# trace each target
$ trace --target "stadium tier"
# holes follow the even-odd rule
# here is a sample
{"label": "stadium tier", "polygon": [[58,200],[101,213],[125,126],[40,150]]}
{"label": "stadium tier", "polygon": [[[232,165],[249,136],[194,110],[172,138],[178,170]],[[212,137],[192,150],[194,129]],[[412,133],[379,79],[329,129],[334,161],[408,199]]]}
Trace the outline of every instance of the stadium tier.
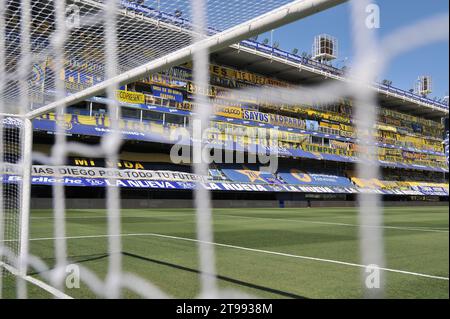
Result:
{"label": "stadium tier", "polygon": [[[423,195],[448,196],[448,164],[444,139],[446,128],[443,118],[448,117],[448,105],[411,92],[407,92],[384,84],[374,84],[379,106],[378,118],[374,127],[374,138],[378,151],[378,163],[382,169],[383,180],[364,180],[356,177],[355,168],[361,154],[366,153],[371,146],[361,141],[366,133],[356,131],[353,103],[349,98],[334,103],[289,105],[270,101],[244,93],[253,88],[293,88],[300,84],[324,83],[324,76],[334,81],[340,81],[346,77],[345,71],[306,56],[300,56],[249,39],[213,53],[209,67],[209,87],[198,87],[193,80],[193,63],[189,62],[151,74],[116,91],[116,98],[120,105],[119,128],[124,139],[117,169],[148,172],[153,178],[143,177],[136,183],[121,176],[113,177],[119,186],[137,188],[192,189],[198,181],[209,189],[226,191],[241,190],[280,192],[356,193],[373,191],[393,195]],[[206,95],[213,110],[208,134],[202,138],[203,145],[214,152],[219,150],[243,158],[235,167],[217,162],[209,169],[209,176],[193,176],[189,163],[175,165],[169,158],[174,144],[188,148],[192,147],[195,136],[182,137],[179,130],[193,127],[194,98],[196,94]],[[70,106],[58,120],[69,140],[97,144],[102,136],[112,131],[112,122],[107,113],[109,100],[103,95],[98,95]],[[50,174],[51,166],[42,166],[38,157],[33,172],[32,184],[37,186],[63,182],[68,186],[104,186],[113,181],[96,169],[92,176],[84,176],[75,167],[92,168],[106,166],[103,160],[94,157],[75,160],[67,163],[68,172]],[[66,91],[69,95],[101,82],[104,78],[105,66],[96,52],[87,53],[81,48],[66,60],[59,78],[64,81]],[[38,109],[53,99],[56,89],[51,56],[33,66],[33,75],[29,82],[31,93],[31,109]],[[191,30],[192,26],[188,20],[147,7],[143,3],[120,1],[120,7],[124,14],[120,23],[148,25],[145,19],[139,22],[134,14],[157,19],[166,26]],[[57,117],[51,112],[34,118],[32,123],[34,132],[34,151],[44,159],[50,155],[57,131]],[[278,167],[270,172],[263,171],[249,161],[249,156],[272,152],[276,154]],[[37,30],[31,35],[35,45],[43,44],[48,40],[44,30]],[[9,23],[5,28],[13,50],[17,30],[9,28]],[[21,122],[7,117],[3,120],[5,128],[12,130]],[[82,10],[97,10],[102,0],[82,4]],[[121,59],[121,67],[133,68],[131,55]],[[4,169],[4,180],[13,181],[15,176]],[[210,27],[207,33],[214,34],[221,30]],[[128,36],[135,37],[135,33],[126,31]],[[124,166],[120,163],[129,163],[131,167]]]}
{"label": "stadium tier", "polygon": [[[448,196],[448,167],[443,143],[444,125],[434,116],[423,117],[398,111],[396,106],[382,106],[375,129],[379,163],[389,178],[381,180],[363,180],[356,178],[352,171],[360,152],[366,152],[366,146],[357,140],[352,113],[352,102],[347,100],[327,105],[275,105],[244,96],[237,97],[229,94],[231,89],[263,86],[274,87],[292,87],[292,83],[253,72],[243,71],[230,66],[210,64],[210,86],[202,93],[210,98],[214,113],[210,120],[210,131],[202,143],[211,149],[236,154],[254,154],[276,150],[280,166],[275,172],[263,172],[244,160],[238,167],[230,167],[217,163],[208,176],[198,176],[182,173],[191,169],[170,163],[169,155],[172,144],[181,144],[188,147],[192,147],[192,137],[180,140],[177,132],[181,129],[190,127],[194,107],[193,94],[199,90],[192,82],[192,65],[188,63],[153,75],[119,89],[115,95],[121,106],[120,130],[125,140],[121,159],[130,164],[128,168],[119,163],[117,168],[148,171],[152,177],[138,178],[139,182],[133,182],[133,175],[116,178],[118,185],[123,187],[145,189],[193,189],[199,179],[207,189],[220,191],[236,191],[326,193],[349,194],[372,191],[388,195],[401,195]],[[101,136],[111,131],[110,120],[106,114],[108,101],[105,97],[97,96],[71,106],[61,120],[69,139],[90,141],[95,144]],[[33,119],[35,150],[49,156],[52,137],[56,130],[56,118],[54,113],[48,113]],[[105,186],[109,181],[96,170],[92,176],[62,172],[61,176],[65,186]],[[90,75],[72,70],[69,66],[64,76],[68,88],[91,81]],[[35,166],[32,185],[50,185],[57,182],[43,167]],[[102,159],[74,159],[73,166],[98,167]],[[52,83],[46,83],[45,78],[42,83],[45,90],[51,90]],[[155,166],[153,157],[165,159]],[[46,73],[46,66],[41,66],[40,73]],[[156,173],[171,171],[169,175]],[[8,127],[15,126],[12,120]]]}

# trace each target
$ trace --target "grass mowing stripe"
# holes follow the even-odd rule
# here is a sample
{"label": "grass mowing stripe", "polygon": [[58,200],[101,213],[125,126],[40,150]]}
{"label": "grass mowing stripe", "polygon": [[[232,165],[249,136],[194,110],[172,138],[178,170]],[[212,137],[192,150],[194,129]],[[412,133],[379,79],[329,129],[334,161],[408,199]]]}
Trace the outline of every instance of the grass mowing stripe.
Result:
{"label": "grass mowing stripe", "polygon": [[[188,241],[223,247],[267,254],[315,261],[330,263],[355,267],[361,268],[365,268],[368,266],[359,264],[335,260],[315,257],[297,255],[251,248],[227,244],[210,242],[200,241],[196,239],[181,237],[167,235],[155,233],[136,233],[134,234],[107,235],[103,235],[69,236],[62,238],[49,237],[45,238],[34,238],[29,241],[42,241],[63,239],[67,240],[78,239],[105,238],[118,236],[123,237],[131,237],[148,236],[171,239],[178,240]],[[381,268],[380,266],[379,270],[390,272],[427,278],[448,281],[449,277],[445,277],[413,272],[388,268]]]}
{"label": "grass mowing stripe", "polygon": [[221,216],[252,219],[273,220],[279,221],[294,222],[307,223],[328,225],[339,226],[356,227],[373,228],[394,229],[398,230],[421,231],[430,232],[449,233],[449,230],[438,229],[434,228],[420,227],[396,226],[381,226],[363,225],[342,223],[328,222],[310,220],[300,219],[284,219],[278,218],[256,217],[244,216],[236,215],[226,214]]}
{"label": "grass mowing stripe", "polygon": [[[390,225],[381,226],[363,225],[343,223],[333,222],[327,222],[314,220],[296,219],[273,218],[267,217],[243,216],[239,215],[223,214],[217,214],[214,216],[227,217],[232,217],[250,219],[272,220],[290,222],[295,222],[317,224],[351,227],[377,228],[413,231],[433,232],[442,233],[449,233],[449,230],[446,228],[434,228],[422,226],[415,227],[403,226],[388,226]],[[66,219],[70,220],[73,219],[94,219],[107,218],[107,215],[101,215],[97,216],[66,216]],[[175,217],[189,215],[196,215],[193,213],[182,213],[178,214],[170,214],[172,215],[163,214],[163,216],[170,217]],[[162,216],[157,214],[153,214],[152,216],[128,215],[126,217],[146,218],[150,219],[157,216]],[[41,216],[39,217],[31,217],[31,219],[41,220],[44,219],[53,219],[53,216]]]}

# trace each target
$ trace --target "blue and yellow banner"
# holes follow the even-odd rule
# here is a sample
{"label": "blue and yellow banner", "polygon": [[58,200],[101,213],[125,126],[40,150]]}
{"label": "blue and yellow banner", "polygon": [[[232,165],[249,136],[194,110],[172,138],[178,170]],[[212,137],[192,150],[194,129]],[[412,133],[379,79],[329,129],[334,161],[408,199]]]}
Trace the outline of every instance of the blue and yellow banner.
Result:
{"label": "blue and yellow banner", "polygon": [[184,101],[184,97],[182,92],[178,90],[171,88],[161,86],[157,85],[152,85],[152,92],[155,97],[157,97],[177,102],[181,103]]}
{"label": "blue and yellow banner", "polygon": [[270,173],[247,169],[245,167],[241,169],[222,169],[222,171],[225,175],[228,178],[232,181],[237,182],[248,183],[265,184],[269,184],[273,183],[276,179],[274,175]]}
{"label": "blue and yellow banner", "polygon": [[231,106],[215,106],[215,113],[216,115],[230,118],[241,119],[243,118],[243,111],[241,107]]}
{"label": "blue and yellow banner", "polygon": [[286,183],[296,185],[326,186],[343,187],[351,187],[352,185],[351,181],[345,177],[333,175],[319,174],[308,173],[304,172],[294,169],[293,169],[288,173],[279,173],[280,176]]}
{"label": "blue and yellow banner", "polygon": [[118,100],[118,101],[126,103],[135,104],[145,104],[145,95],[142,93],[129,91],[121,90],[117,90],[116,92],[116,96]]}

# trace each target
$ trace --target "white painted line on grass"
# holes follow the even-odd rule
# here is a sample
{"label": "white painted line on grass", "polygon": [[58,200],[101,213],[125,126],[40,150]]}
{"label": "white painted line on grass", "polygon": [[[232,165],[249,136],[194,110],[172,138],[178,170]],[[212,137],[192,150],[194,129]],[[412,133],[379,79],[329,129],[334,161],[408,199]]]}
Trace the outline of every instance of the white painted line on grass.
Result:
{"label": "white painted line on grass", "polygon": [[263,217],[245,216],[225,214],[224,214],[218,216],[227,216],[239,218],[256,219],[271,220],[291,222],[295,222],[316,224],[331,225],[340,226],[355,227],[374,228],[393,229],[400,230],[417,231],[432,232],[445,233],[449,233],[448,229],[446,230],[434,228],[419,227],[399,226],[381,226],[363,225],[343,223],[329,222],[319,221],[300,219],[291,219],[277,218]]}
{"label": "white painted line on grass", "polygon": [[[402,226],[382,226],[362,225],[345,223],[333,222],[327,222],[314,220],[298,219],[294,219],[274,218],[266,217],[246,216],[226,214],[216,214],[212,217],[218,216],[223,217],[231,217],[249,219],[255,219],[270,220],[290,222],[308,223],[315,224],[331,225],[338,226],[353,227],[376,228],[390,229],[410,231],[437,232],[435,233],[449,233],[449,230],[446,228],[416,227]],[[174,214],[168,215],[167,214],[148,216],[122,216],[122,218],[130,217],[131,218],[152,218],[158,216],[176,217],[190,215],[194,216],[196,214],[186,213],[182,213],[178,214]],[[100,215],[96,216],[67,216],[66,218],[67,220],[76,219],[92,219],[107,218],[107,215]],[[37,216],[29,218],[31,219],[39,220],[46,219],[53,219],[53,216]]]}
{"label": "white painted line on grass", "polygon": [[72,297],[53,287],[44,282],[33,277],[27,275],[27,276],[20,275],[17,269],[0,261],[0,267],[4,268],[12,274],[25,280],[31,283],[48,292],[57,298],[62,299],[73,299]]}

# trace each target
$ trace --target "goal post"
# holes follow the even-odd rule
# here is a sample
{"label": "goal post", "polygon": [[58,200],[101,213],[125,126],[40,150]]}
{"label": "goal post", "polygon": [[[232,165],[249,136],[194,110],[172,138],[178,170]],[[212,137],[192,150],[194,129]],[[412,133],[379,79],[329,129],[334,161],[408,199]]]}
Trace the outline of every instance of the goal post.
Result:
{"label": "goal post", "polygon": [[22,159],[20,162],[22,172],[21,177],[21,200],[20,223],[20,235],[19,258],[18,267],[19,265],[19,272],[21,276],[26,276],[28,267],[29,243],[30,203],[31,205],[31,187],[32,183],[31,178],[33,144],[33,129],[31,120],[28,118],[23,118],[23,132]]}

